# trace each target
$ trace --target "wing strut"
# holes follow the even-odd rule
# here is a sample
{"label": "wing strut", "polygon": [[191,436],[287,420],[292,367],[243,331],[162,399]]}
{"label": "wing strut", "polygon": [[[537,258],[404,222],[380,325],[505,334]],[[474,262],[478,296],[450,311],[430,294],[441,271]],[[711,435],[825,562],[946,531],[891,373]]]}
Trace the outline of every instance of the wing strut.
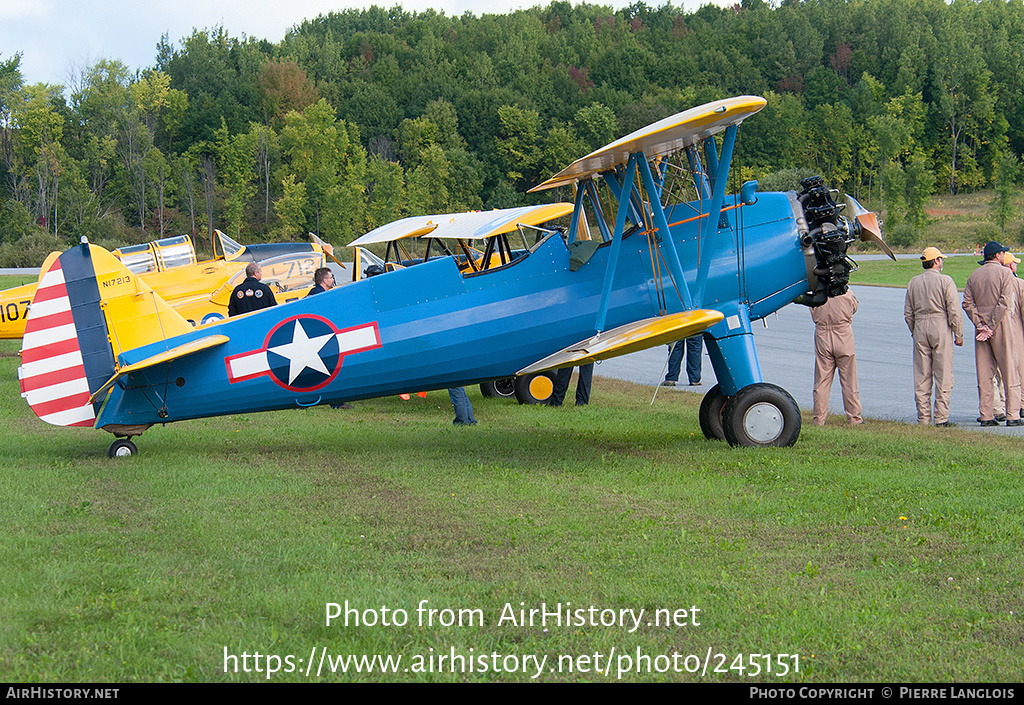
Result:
{"label": "wing strut", "polygon": [[[650,200],[650,210],[659,232],[663,234],[661,242],[664,251],[667,255],[667,264],[677,289],[681,295],[684,307],[688,310],[693,308],[693,301],[685,279],[680,261],[664,210],[659,200]],[[656,186],[648,163],[645,158],[640,164],[640,171],[646,188],[649,194],[657,193]]]}
{"label": "wing strut", "polygon": [[[715,236],[720,226],[721,210],[724,200],[729,168],[738,129],[736,125],[731,125],[725,130],[719,167],[714,174],[712,197],[707,212],[709,216],[709,226],[707,235],[701,245],[699,264],[695,285],[695,294],[694,298],[698,306],[703,304],[711,260],[711,254]],[[711,161],[714,148],[708,151],[708,159]]]}
{"label": "wing strut", "polygon": [[617,266],[626,219],[631,205],[630,200],[638,159],[643,153],[633,153],[629,158],[625,174],[623,191],[619,196],[619,206],[607,266],[603,283],[595,329],[599,333],[603,331],[606,323],[608,305],[615,272]]}

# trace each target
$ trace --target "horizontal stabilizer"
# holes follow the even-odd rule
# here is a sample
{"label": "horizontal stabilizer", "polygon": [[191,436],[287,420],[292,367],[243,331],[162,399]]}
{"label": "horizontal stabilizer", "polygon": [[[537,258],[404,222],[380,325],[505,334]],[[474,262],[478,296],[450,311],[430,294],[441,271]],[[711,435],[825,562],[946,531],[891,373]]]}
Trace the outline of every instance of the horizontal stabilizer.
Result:
{"label": "horizontal stabilizer", "polygon": [[220,345],[229,341],[228,335],[212,335],[175,347],[135,363],[119,367],[114,375],[90,397],[90,403],[94,403],[102,398],[117,380],[133,372],[183,357]]}
{"label": "horizontal stabilizer", "polygon": [[630,323],[611,330],[605,331],[553,354],[519,371],[516,375],[524,375],[552,369],[579,365],[612,358],[696,335],[723,320],[723,314],[716,310],[697,309],[685,312],[650,318]]}

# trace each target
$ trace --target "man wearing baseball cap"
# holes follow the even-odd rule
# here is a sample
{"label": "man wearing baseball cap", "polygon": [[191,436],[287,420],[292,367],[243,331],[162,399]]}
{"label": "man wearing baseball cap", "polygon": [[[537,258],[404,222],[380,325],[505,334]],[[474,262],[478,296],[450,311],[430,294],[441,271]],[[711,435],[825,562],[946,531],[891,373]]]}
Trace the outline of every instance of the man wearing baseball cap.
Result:
{"label": "man wearing baseball cap", "polygon": [[1015,360],[1021,385],[1022,399],[1022,408],[1024,408],[1024,279],[1017,277],[1017,266],[1023,261],[1010,252],[1005,252],[1002,258],[1003,265],[1011,271],[1014,275],[1012,280],[1016,297],[1016,304],[1010,313],[1011,325],[1013,329],[1014,351],[1013,359]]}
{"label": "man wearing baseball cap", "polygon": [[[953,372],[953,346],[963,346],[963,321],[960,309],[958,290],[952,278],[941,273],[945,256],[936,247],[927,247],[921,257],[924,272],[912,279],[908,285],[905,303],[905,319],[912,335],[915,394],[919,425],[955,426],[949,419],[949,401],[954,381]],[[934,413],[932,406],[932,390],[934,386]]]}
{"label": "man wearing baseball cap", "polygon": [[1015,348],[1010,319],[1015,306],[1016,296],[1012,272],[1002,265],[1002,253],[1009,250],[1001,244],[993,241],[986,244],[982,265],[972,272],[965,286],[963,308],[976,327],[975,351],[979,396],[980,422],[982,426],[993,426],[999,423],[994,419],[992,378],[998,369],[1002,379],[1005,393],[1007,426],[1020,426],[1021,386],[1016,363],[1014,359]]}

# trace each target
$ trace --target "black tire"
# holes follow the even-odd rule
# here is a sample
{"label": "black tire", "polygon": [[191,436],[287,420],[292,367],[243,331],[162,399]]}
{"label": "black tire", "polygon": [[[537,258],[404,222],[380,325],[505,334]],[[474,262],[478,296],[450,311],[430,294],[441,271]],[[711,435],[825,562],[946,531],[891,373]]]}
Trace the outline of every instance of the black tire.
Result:
{"label": "black tire", "polygon": [[703,398],[699,412],[699,421],[701,429],[707,439],[712,440],[725,440],[725,434],[722,421],[722,416],[724,407],[729,398],[721,390],[719,385],[715,385]]}
{"label": "black tire", "polygon": [[126,438],[121,438],[112,442],[108,449],[108,458],[122,458],[131,457],[138,454],[138,448],[132,441]]}
{"label": "black tire", "polygon": [[480,388],[481,394],[485,397],[515,398],[515,378],[503,378],[485,382],[480,384]]}
{"label": "black tire", "polygon": [[552,394],[555,380],[555,372],[547,371],[515,378],[514,386],[516,398],[520,404],[544,404],[549,400]]}
{"label": "black tire", "polygon": [[798,405],[790,394],[780,387],[765,383],[756,383],[742,388],[724,404],[722,422],[726,440],[731,446],[754,447],[785,447],[793,445],[799,437],[801,426],[801,419]]}

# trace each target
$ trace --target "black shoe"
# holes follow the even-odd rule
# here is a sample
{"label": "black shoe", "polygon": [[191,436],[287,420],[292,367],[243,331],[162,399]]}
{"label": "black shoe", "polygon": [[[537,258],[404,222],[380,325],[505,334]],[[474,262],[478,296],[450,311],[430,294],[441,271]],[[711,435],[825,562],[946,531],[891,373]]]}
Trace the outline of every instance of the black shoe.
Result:
{"label": "black shoe", "polygon": [[1024,420],[1017,419],[1015,420],[1006,420],[1006,427],[1017,427],[1024,426]]}
{"label": "black shoe", "polygon": [[996,415],[994,419],[998,422],[1002,422],[1006,421],[1006,416],[1004,415]]}
{"label": "black shoe", "polygon": [[989,420],[985,420],[979,421],[980,426],[985,427],[994,427],[999,425],[999,422],[994,419]]}
{"label": "black shoe", "polygon": [[677,382],[672,380],[666,380],[662,382],[660,386],[671,387],[675,387],[677,384]]}
{"label": "black shoe", "polygon": [[944,422],[935,424],[936,427],[953,428],[959,426],[955,422],[948,421]]}

